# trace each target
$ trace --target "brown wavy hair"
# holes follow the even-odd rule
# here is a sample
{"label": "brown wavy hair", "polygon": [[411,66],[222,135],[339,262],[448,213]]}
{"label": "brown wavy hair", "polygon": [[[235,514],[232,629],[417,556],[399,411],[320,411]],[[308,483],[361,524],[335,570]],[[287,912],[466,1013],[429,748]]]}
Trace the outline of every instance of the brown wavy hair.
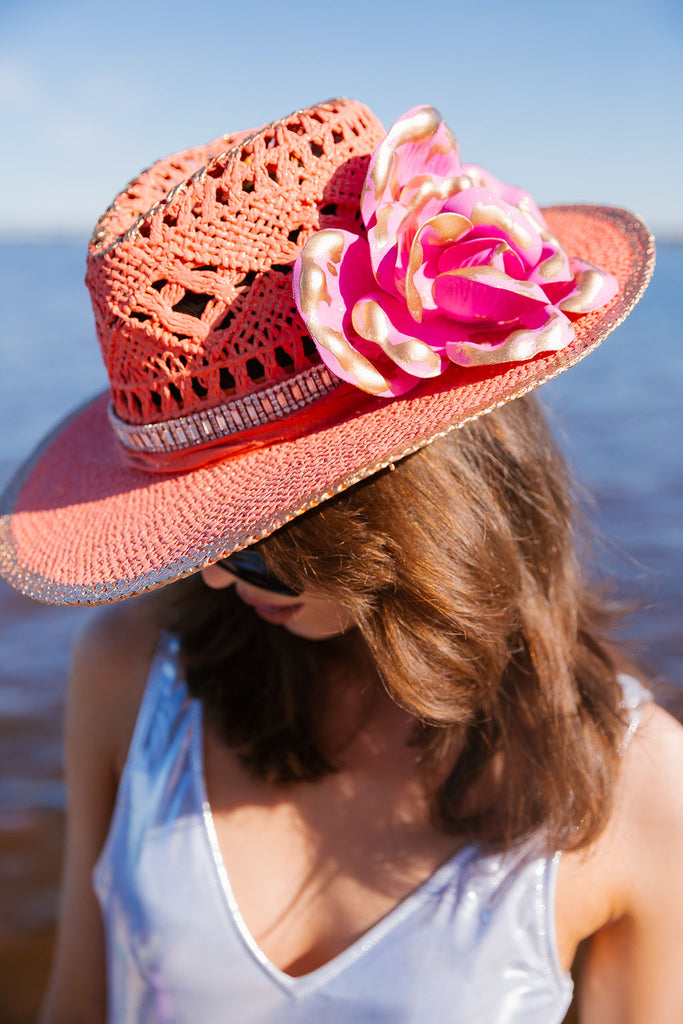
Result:
{"label": "brown wavy hair", "polygon": [[[442,831],[504,849],[539,831],[550,849],[578,848],[595,838],[609,817],[623,729],[616,649],[608,636],[614,618],[608,600],[589,583],[581,567],[570,476],[535,399],[527,396],[472,422],[298,518],[256,547],[284,581],[332,598],[351,609],[360,636],[388,693],[416,717],[414,741],[433,774],[432,818]],[[186,583],[172,618],[180,635],[188,682],[225,741],[257,776],[283,784],[315,779],[335,769],[316,740],[324,686],[310,685],[352,646],[352,638],[312,643],[261,621],[228,590],[213,592],[195,580]],[[484,779],[487,801],[470,799]]]}

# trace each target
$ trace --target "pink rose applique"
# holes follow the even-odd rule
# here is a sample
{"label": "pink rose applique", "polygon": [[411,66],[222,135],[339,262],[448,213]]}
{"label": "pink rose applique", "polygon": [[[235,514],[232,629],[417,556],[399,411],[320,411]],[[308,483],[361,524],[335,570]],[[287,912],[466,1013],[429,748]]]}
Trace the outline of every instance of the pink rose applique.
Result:
{"label": "pink rose applique", "polygon": [[526,360],[540,352],[562,349],[573,339],[573,327],[566,313],[579,314],[601,307],[618,292],[616,278],[583,260],[567,257],[529,194],[500,182],[480,167],[460,164],[456,141],[437,110],[429,106],[415,107],[397,120],[371,158],[361,198],[361,211],[368,238],[333,229],[319,231],[308,240],[294,266],[294,299],[325,364],[337,376],[372,394],[389,398],[407,392],[425,378],[437,376],[451,363],[466,366]]}

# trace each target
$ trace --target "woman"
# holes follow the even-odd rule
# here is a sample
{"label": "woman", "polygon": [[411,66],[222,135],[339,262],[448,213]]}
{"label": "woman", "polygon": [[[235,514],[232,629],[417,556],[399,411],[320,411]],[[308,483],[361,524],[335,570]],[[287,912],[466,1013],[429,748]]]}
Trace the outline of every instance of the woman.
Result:
{"label": "woman", "polygon": [[623,318],[642,292],[651,260],[643,226],[624,212],[566,207],[543,216],[527,195],[460,161],[453,138],[433,108],[411,110],[384,136],[367,109],[336,101],[156,165],[128,187],[104,216],[90,246],[89,284],[113,391],[108,423],[102,399],[77,414],[32,462],[4,499],[3,566],[10,579],[37,597],[102,603],[203,570],[168,593],[129,601],[97,619],[76,647],[67,729],[69,819],[60,937],[44,1021],[102,1020],[125,1021],[561,1021],[572,994],[568,971],[580,942],[590,938],[581,995],[583,1021],[676,1021],[683,1005],[679,971],[683,802],[676,779],[683,762],[681,730],[624,669],[607,633],[608,611],[579,570],[567,474],[528,391],[585,355]]}

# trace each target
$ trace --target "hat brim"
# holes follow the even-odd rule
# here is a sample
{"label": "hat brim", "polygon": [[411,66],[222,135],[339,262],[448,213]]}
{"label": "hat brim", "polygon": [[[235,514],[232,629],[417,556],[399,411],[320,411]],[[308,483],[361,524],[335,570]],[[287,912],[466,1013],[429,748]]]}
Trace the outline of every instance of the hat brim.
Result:
{"label": "hat brim", "polygon": [[560,351],[542,354],[527,362],[468,369],[455,367],[398,399],[373,402],[366,411],[296,439],[247,452],[184,473],[152,474],[125,466],[107,418],[108,394],[101,395],[76,412],[51,433],[17,474],[0,501],[0,571],[13,586],[30,597],[55,604],[101,604],[123,599],[164,585],[272,533],[289,520],[446,433],[557,376],[584,357],[622,322],[644,292],[654,267],[654,243],[643,222],[628,212],[608,207],[568,206],[543,210],[549,225],[566,250],[612,272],[619,279],[619,292],[607,306],[577,319],[573,344]]}

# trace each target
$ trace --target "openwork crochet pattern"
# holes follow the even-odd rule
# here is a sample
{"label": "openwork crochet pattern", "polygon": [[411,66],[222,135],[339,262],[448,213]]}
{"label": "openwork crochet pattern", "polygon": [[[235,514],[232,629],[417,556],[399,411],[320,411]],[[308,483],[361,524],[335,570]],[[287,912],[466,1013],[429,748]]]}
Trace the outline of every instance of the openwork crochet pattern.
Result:
{"label": "openwork crochet pattern", "polygon": [[196,413],[251,394],[295,376],[318,364],[320,359],[292,300],[291,266],[306,240],[322,227],[362,231],[358,202],[370,155],[385,133],[379,121],[360,103],[336,99],[251,132],[228,135],[160,161],[129,184],[99,221],[89,247],[87,281],[92,297],[98,335],[110,377],[114,414],[126,424],[154,424]]}

